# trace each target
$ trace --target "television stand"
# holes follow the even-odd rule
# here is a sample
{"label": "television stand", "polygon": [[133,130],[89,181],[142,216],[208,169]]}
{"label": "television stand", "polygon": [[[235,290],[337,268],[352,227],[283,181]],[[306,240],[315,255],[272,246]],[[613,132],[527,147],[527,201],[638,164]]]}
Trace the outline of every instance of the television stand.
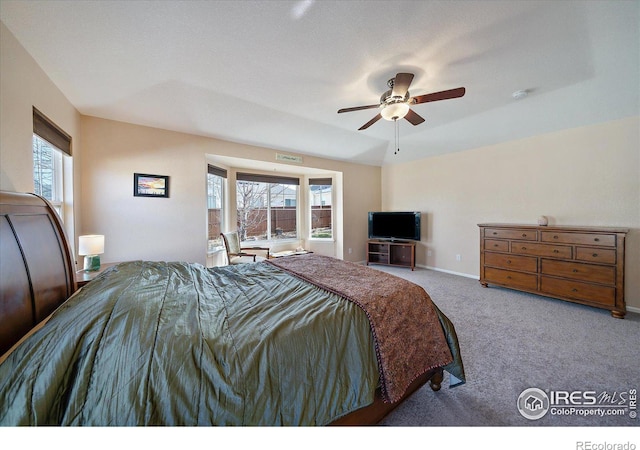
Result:
{"label": "television stand", "polygon": [[369,240],[367,246],[367,265],[372,264],[378,264],[394,266],[409,267],[414,271],[415,265],[415,254],[416,242],[412,241],[405,241],[403,242],[397,241]]}

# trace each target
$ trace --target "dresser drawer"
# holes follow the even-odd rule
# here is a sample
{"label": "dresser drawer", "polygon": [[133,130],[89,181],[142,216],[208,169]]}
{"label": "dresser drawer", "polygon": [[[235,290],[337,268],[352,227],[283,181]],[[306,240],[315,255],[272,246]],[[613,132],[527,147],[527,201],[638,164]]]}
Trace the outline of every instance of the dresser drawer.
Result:
{"label": "dresser drawer", "polygon": [[511,271],[507,270],[485,267],[484,272],[484,277],[486,281],[522,289],[535,290],[537,289],[537,275]]}
{"label": "dresser drawer", "polygon": [[550,257],[568,259],[572,258],[572,247],[568,246],[546,244],[523,242],[512,242],[511,249],[511,253],[526,255]]}
{"label": "dresser drawer", "polygon": [[541,241],[544,242],[563,243],[568,244],[582,244],[598,246],[604,246],[615,247],[616,243],[616,236],[612,234],[576,233],[546,231],[542,231],[541,234]]}
{"label": "dresser drawer", "polygon": [[530,240],[537,241],[537,231],[533,230],[519,229],[521,230],[515,229],[487,228],[485,231],[484,236],[488,238],[507,239]]}
{"label": "dresser drawer", "polygon": [[615,285],[616,277],[615,268],[610,266],[604,266],[562,261],[541,259],[541,274],[552,275],[569,278],[575,280],[579,280],[611,285]]}
{"label": "dresser drawer", "polygon": [[537,273],[537,258],[534,257],[505,254],[486,252],[485,255],[485,265],[507,269],[514,270],[519,270]]}
{"label": "dresser drawer", "polygon": [[596,248],[576,247],[576,259],[582,261],[596,262],[610,264],[616,264],[616,251],[613,249]]}
{"label": "dresser drawer", "polygon": [[541,279],[541,292],[548,294],[555,295],[578,300],[584,300],[598,303],[604,305],[611,306],[615,305],[615,287],[600,286],[583,282],[565,280],[542,276]]}
{"label": "dresser drawer", "polygon": [[484,242],[484,246],[485,250],[499,251],[508,252],[509,250],[509,241],[503,240],[499,240],[485,239]]}

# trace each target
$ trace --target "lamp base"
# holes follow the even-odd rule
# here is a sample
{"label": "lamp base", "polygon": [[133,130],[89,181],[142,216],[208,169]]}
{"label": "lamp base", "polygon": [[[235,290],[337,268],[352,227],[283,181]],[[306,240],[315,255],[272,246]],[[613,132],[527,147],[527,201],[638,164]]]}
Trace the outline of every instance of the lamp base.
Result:
{"label": "lamp base", "polygon": [[100,255],[86,255],[84,258],[84,271],[96,271],[100,269]]}

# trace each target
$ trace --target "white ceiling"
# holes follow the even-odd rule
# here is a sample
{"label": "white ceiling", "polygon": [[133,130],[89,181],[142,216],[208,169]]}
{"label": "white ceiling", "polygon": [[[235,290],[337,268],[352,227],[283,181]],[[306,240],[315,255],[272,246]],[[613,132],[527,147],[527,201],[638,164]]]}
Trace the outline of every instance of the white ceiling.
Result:
{"label": "white ceiling", "polygon": [[[246,143],[280,150],[377,165],[402,162],[640,114],[640,12],[639,1],[338,1],[316,0],[284,1],[0,1],[0,18],[70,101],[83,114]],[[467,94],[461,98],[413,106],[427,121],[415,127],[403,120],[400,124],[400,153],[394,156],[394,123],[382,120],[363,131],[356,130],[378,112],[373,109],[337,115],[338,108],[374,104],[387,88],[386,81],[402,70],[416,74],[409,92],[412,96],[464,86]],[[513,100],[512,92],[525,89],[530,93],[525,99]]]}

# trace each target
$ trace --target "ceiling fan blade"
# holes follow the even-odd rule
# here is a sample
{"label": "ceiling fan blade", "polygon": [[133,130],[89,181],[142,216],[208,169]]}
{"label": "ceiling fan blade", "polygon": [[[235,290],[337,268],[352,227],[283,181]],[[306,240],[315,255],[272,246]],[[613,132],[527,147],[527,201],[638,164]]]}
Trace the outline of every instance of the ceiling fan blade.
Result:
{"label": "ceiling fan blade", "polygon": [[411,102],[413,104],[418,104],[423,103],[443,100],[456,98],[464,96],[465,92],[465,88],[463,87],[447,90],[433,93],[412,97]]}
{"label": "ceiling fan blade", "polygon": [[405,119],[415,126],[420,124],[424,122],[426,120],[418,114],[413,111],[413,110],[409,109],[408,113],[405,115]]}
{"label": "ceiling fan blade", "polygon": [[414,74],[408,73],[397,73],[394,80],[392,92],[392,96],[404,97],[405,96],[412,81],[414,77]]}
{"label": "ceiling fan blade", "polygon": [[354,107],[344,108],[338,110],[338,113],[350,112],[355,111],[369,109],[377,108],[381,105],[377,104],[375,105],[370,105]]}
{"label": "ceiling fan blade", "polygon": [[359,131],[367,128],[382,118],[381,114],[380,113],[375,116],[375,117],[365,124],[358,129]]}

